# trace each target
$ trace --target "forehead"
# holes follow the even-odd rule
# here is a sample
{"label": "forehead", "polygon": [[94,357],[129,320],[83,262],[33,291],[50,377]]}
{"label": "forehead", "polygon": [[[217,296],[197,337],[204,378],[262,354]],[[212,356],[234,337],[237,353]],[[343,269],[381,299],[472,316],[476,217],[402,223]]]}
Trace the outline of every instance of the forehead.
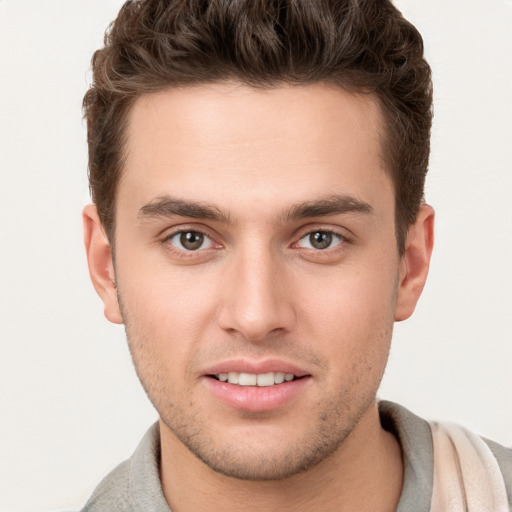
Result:
{"label": "forehead", "polygon": [[218,83],[191,87],[177,88],[143,96],[136,101],[129,115],[127,130],[127,153],[119,193],[120,200],[129,198],[134,207],[165,193],[187,199],[212,202],[241,200],[252,201],[257,198],[271,208],[279,201],[302,201],[313,195],[325,195],[333,192],[352,195],[365,194],[364,201],[371,199],[383,185],[389,188],[389,181],[381,151],[382,123],[378,100],[373,95],[351,94],[341,89],[322,84],[303,86],[284,86],[268,89],[257,89],[236,83]]}

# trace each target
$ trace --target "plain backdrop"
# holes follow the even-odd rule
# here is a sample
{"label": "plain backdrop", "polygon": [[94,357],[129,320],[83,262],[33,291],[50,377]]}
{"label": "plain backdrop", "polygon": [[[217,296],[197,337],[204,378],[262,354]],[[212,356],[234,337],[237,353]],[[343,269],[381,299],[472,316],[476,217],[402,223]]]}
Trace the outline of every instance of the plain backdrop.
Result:
{"label": "plain backdrop", "polygon": [[[90,79],[90,56],[102,42],[103,32],[120,7],[121,0],[0,0],[0,512],[40,512],[79,508],[101,478],[119,462],[130,455],[146,429],[157,417],[136,379],[121,327],[111,325],[103,318],[102,306],[89,281],[81,234],[81,208],[87,201],[85,126],[81,119],[81,100]],[[402,0],[395,2],[424,35],[427,56],[433,68],[435,85],[435,117],[427,199],[437,211],[437,239],[429,281],[414,317],[396,327],[394,343],[380,396],[399,402],[425,418],[455,421],[506,445],[512,442],[512,0]]]}

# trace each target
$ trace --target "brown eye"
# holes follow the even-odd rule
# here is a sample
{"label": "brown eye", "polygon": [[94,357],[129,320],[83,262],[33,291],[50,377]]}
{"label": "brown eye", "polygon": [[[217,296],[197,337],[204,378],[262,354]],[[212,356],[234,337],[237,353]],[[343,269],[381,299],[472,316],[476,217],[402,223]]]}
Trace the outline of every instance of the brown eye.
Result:
{"label": "brown eye", "polygon": [[332,233],[326,232],[316,232],[309,234],[309,238],[311,246],[317,249],[325,249],[331,245],[332,241]]}
{"label": "brown eye", "polygon": [[298,245],[301,247],[310,249],[323,250],[332,248],[341,244],[344,240],[342,236],[336,233],[329,231],[316,231],[309,233],[300,240],[299,239]]}
{"label": "brown eye", "polygon": [[190,250],[196,250],[200,248],[203,243],[204,239],[204,235],[200,233],[194,232],[185,232],[180,235],[180,242],[185,249]]}
{"label": "brown eye", "polygon": [[169,243],[178,249],[186,251],[196,251],[200,249],[204,249],[212,247],[212,242],[210,238],[204,234],[200,232],[194,231],[180,231],[172,236],[168,239]]}

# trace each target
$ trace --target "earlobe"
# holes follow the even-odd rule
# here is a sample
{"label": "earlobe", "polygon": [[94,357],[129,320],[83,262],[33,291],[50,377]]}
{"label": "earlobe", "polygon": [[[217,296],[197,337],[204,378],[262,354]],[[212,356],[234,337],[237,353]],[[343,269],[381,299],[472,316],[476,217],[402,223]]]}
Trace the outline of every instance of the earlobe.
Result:
{"label": "earlobe", "polygon": [[428,273],[434,240],[434,211],[432,207],[426,204],[422,204],[417,215],[416,222],[410,227],[407,238],[405,250],[400,265],[400,278],[395,316],[395,321],[401,321],[410,317],[414,311],[425,284]]}
{"label": "earlobe", "polygon": [[105,234],[95,205],[91,204],[85,207],[83,211],[84,240],[87,256],[89,272],[93,284],[96,291],[104,303],[104,309],[105,317],[113,323],[122,324],[123,320],[118,301],[115,281],[114,268],[110,244]]}

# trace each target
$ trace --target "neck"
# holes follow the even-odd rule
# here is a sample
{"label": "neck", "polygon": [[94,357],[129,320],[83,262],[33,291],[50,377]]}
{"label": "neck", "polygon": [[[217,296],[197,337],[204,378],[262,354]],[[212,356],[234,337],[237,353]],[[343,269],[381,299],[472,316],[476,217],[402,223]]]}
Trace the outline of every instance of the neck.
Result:
{"label": "neck", "polygon": [[216,473],[201,462],[160,422],[162,450],[161,477],[165,497],[173,512],[193,512],[204,508],[212,512],[230,510],[245,512],[292,512],[316,510],[343,512],[357,510],[361,512],[372,511],[391,512],[396,510],[403,483],[403,465],[399,444],[393,435],[382,429],[376,404],[372,404],[357,426],[334,453],[315,467],[289,478],[277,481],[243,481]]}

